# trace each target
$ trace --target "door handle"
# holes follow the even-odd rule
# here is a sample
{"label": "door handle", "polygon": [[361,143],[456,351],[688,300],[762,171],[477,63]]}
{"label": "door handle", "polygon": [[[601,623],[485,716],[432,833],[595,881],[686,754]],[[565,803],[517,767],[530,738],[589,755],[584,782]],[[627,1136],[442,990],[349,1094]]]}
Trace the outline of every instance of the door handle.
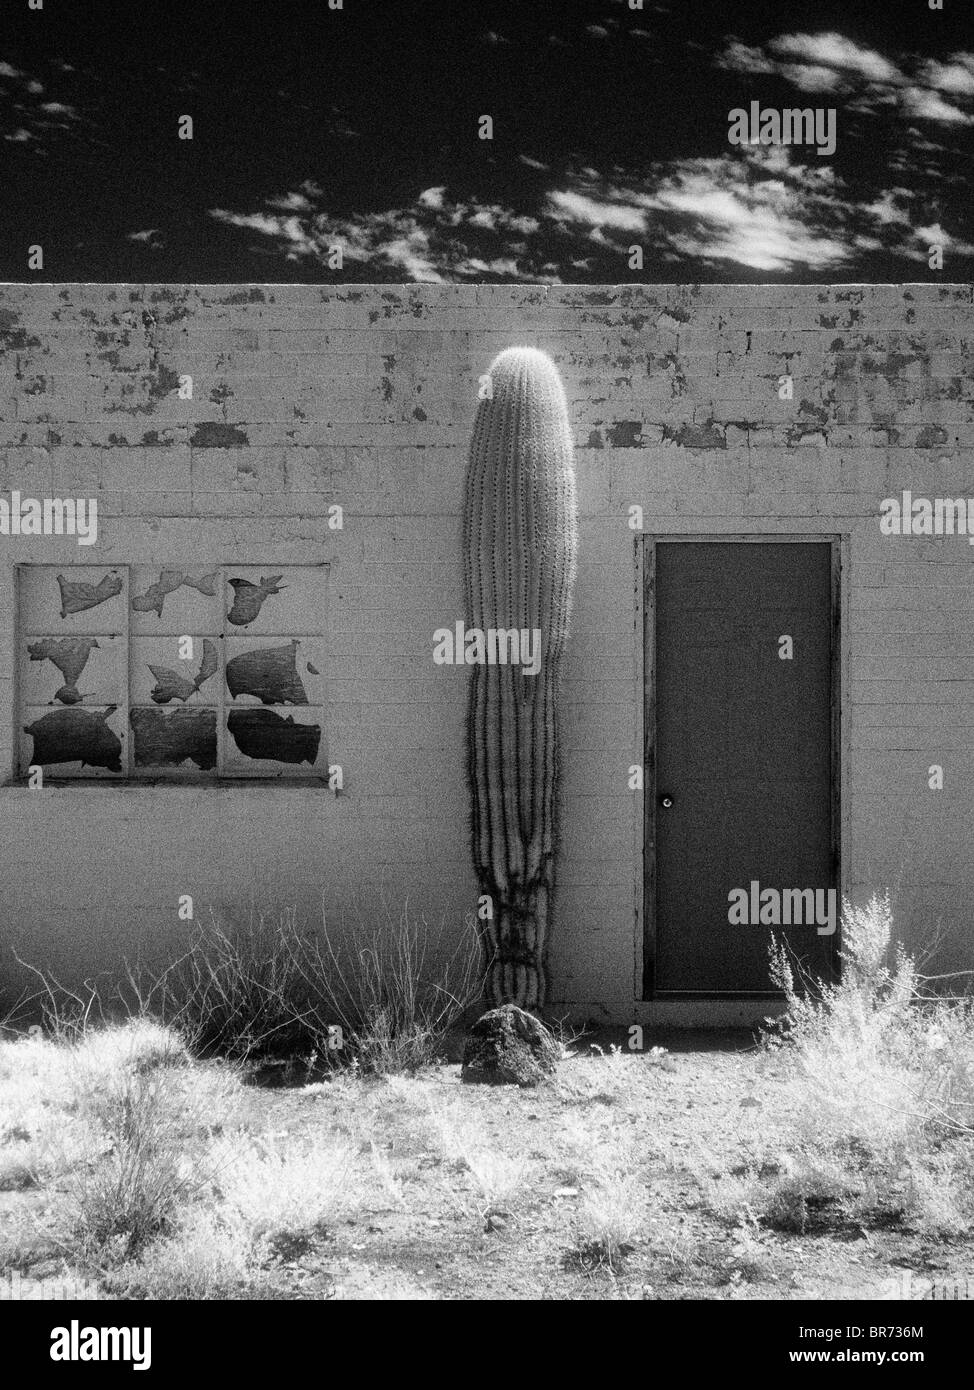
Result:
{"label": "door handle", "polygon": [[672,807],[674,803],[673,797],[668,794],[661,794],[659,798],[659,805],[665,809],[668,809]]}

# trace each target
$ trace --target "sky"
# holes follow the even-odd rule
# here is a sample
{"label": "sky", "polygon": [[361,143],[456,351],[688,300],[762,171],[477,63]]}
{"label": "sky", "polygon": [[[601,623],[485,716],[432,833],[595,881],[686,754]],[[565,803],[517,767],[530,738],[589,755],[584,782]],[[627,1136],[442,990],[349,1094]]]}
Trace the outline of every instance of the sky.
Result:
{"label": "sky", "polygon": [[[974,279],[974,33],[969,0],[869,0],[696,3],[691,0],[495,0],[344,0],[337,10],[326,0],[46,0],[38,11],[22,0],[0,0],[0,280],[160,282],[954,282]],[[757,101],[762,112],[799,108],[834,112],[835,151],[809,144],[730,143],[730,113]],[[44,247],[43,274],[27,268],[31,245]],[[192,139],[178,138],[183,116],[192,117]]]}

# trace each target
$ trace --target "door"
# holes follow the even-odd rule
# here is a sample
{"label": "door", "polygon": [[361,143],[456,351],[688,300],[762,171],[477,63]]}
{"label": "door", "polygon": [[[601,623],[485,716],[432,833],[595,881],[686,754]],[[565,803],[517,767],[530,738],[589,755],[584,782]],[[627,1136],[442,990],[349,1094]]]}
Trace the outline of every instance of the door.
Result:
{"label": "door", "polygon": [[812,975],[831,977],[838,934],[829,935],[829,907],[836,909],[837,861],[834,782],[834,566],[832,542],[660,541],[647,546],[646,703],[647,756],[645,996],[678,995],[734,996],[776,993],[769,974],[768,944],[785,940]]}

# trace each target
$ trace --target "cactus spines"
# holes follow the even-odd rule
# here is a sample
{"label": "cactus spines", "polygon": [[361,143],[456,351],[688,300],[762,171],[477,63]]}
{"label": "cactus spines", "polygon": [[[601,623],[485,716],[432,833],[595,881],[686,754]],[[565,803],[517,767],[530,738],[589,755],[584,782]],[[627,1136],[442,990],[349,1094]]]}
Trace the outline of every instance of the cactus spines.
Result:
{"label": "cactus spines", "polygon": [[486,994],[493,1004],[514,1003],[523,1008],[538,1008],[546,1001],[546,956],[556,862],[559,770],[558,693],[561,660],[569,627],[577,562],[578,522],[571,431],[565,394],[552,359],[535,349],[513,348],[502,352],[490,366],[490,395],[479,403],[471,443],[464,508],[465,585],[468,622],[475,628],[532,633],[541,659],[536,675],[502,662],[473,665],[469,694],[467,752],[473,859],[482,894],[489,895],[493,916],[483,923],[487,967]]}

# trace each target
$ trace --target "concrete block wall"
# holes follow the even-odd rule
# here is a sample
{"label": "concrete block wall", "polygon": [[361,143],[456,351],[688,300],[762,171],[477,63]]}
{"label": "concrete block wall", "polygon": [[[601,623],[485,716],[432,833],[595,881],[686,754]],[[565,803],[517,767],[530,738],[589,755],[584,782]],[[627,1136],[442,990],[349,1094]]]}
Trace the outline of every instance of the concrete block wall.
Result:
{"label": "concrete block wall", "polygon": [[[79,550],[72,537],[0,537],[0,767],[14,773],[14,563],[330,564],[326,733],[330,761],[343,764],[346,788],[338,798],[318,786],[77,785],[34,792],[9,783],[0,789],[0,871],[6,888],[0,972],[13,979],[9,949],[75,978],[116,967],[121,955],[172,953],[186,934],[175,913],[179,893],[244,914],[251,899],[294,902],[312,919],[324,899],[333,919],[353,900],[370,912],[381,892],[450,925],[476,901],[467,843],[463,748],[466,672],[432,663],[432,632],[463,617],[459,511],[479,376],[503,347],[529,344],[553,354],[571,402],[582,517],[575,625],[566,661],[563,839],[553,957],[553,994],[579,1014],[618,1019],[677,1017],[662,1006],[639,1005],[642,799],[627,786],[642,745],[640,588],[629,508],[642,506],[645,531],[661,535],[815,535],[843,537],[843,888],[856,895],[893,887],[899,923],[915,945],[941,934],[943,969],[974,966],[972,819],[974,802],[974,552],[964,539],[881,536],[878,504],[889,495],[962,496],[974,485],[974,323],[971,286],[151,286],[86,284],[0,286],[0,494],[98,498],[99,543]],[[944,765],[944,790],[929,790],[929,765]],[[326,525],[331,505],[345,509],[341,532]],[[192,375],[191,401],[176,388]]]}

